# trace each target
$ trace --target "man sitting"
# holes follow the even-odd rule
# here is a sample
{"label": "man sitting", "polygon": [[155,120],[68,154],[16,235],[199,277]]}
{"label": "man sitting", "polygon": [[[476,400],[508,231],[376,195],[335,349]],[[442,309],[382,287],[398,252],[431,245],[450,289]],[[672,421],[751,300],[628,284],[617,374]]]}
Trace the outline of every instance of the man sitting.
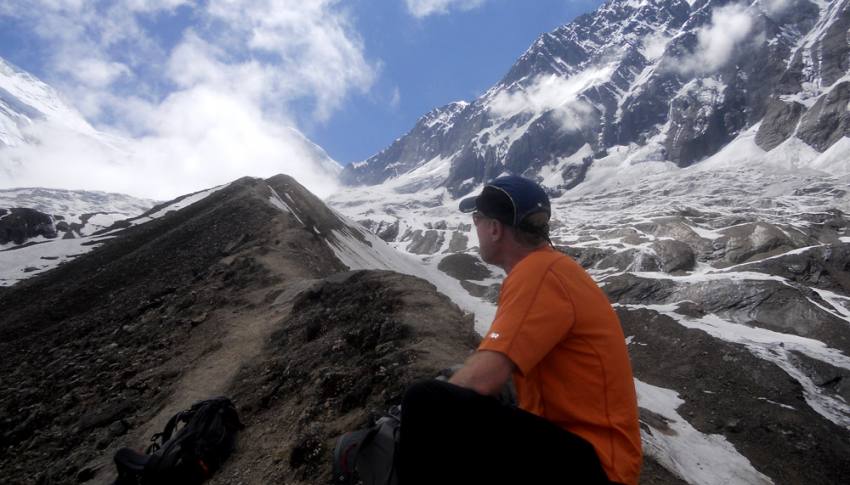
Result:
{"label": "man sitting", "polygon": [[[472,212],[482,260],[505,269],[496,315],[479,348],[447,382],[434,380],[418,383],[407,389],[402,406],[400,449],[400,476],[402,485],[471,484],[513,483],[518,485],[555,483],[636,485],[642,461],[636,397],[632,373],[621,325],[605,294],[577,263],[551,246],[549,235],[550,202],[544,190],[533,181],[517,176],[504,176],[489,182],[478,196],[461,201],[460,211]],[[516,389],[518,407],[507,406],[494,398],[512,376]]]}

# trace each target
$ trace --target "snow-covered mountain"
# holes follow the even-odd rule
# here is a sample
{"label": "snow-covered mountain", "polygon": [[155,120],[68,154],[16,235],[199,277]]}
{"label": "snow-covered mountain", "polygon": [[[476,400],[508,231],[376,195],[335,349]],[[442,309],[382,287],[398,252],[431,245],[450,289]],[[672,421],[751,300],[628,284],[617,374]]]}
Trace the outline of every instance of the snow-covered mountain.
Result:
{"label": "snow-covered mountain", "polygon": [[[587,267],[615,304],[627,335],[639,394],[644,450],[668,475],[649,465],[644,477],[654,483],[729,484],[778,483],[841,483],[850,471],[850,286],[850,96],[850,2],[761,1],[614,0],[537,40],[499,83],[473,102],[449,104],[424,116],[410,132],[368,160],[346,167],[341,178],[351,186],[327,201],[397,249],[456,279],[469,294],[494,304],[503,272],[480,262],[471,218],[456,211],[459,198],[479,191],[484,181],[508,171],[536,179],[549,189],[553,200],[552,242]],[[487,331],[488,318],[475,318],[478,332]]]}
{"label": "snow-covered mountain", "polygon": [[0,147],[16,146],[32,141],[27,139],[26,129],[37,121],[46,121],[89,136],[96,136],[96,130],[75,110],[66,104],[54,89],[28,73],[12,65],[0,58]]}
{"label": "snow-covered mountain", "polygon": [[[167,155],[146,145],[150,140],[134,140],[103,132],[95,128],[52,87],[0,58],[0,286],[6,286],[49,269],[89,250],[104,237],[95,234],[119,221],[137,216],[154,206],[156,201],[120,194],[83,190],[30,187],[17,189],[16,183],[47,183],[54,187],[66,183],[61,174],[81,174],[74,181],[96,187],[115,181],[110,176],[136,183],[139,174],[149,177],[169,176]],[[287,168],[287,156],[314,163],[310,181],[335,180],[342,169],[325,151],[294,128],[286,128],[281,133],[293,147],[292,152],[280,154],[281,172]],[[162,167],[161,171],[134,171],[135,167]],[[104,172],[108,176],[96,177]]]}
{"label": "snow-covered mountain", "polygon": [[37,188],[21,188],[17,189],[0,189],[0,286],[7,286],[52,268],[61,263],[93,249],[103,239],[98,233],[122,220],[137,216],[154,206],[154,201],[125,195],[100,192]]}
{"label": "snow-covered mountain", "polygon": [[850,56],[846,35],[850,21],[850,3],[846,0],[814,3],[808,0],[758,0],[747,2],[712,0],[613,0],[571,23],[541,36],[507,73],[503,80],[471,103],[453,103],[425,115],[410,132],[370,159],[347,166],[342,179],[349,184],[375,184],[420,168],[420,175],[408,185],[408,190],[445,185],[454,196],[466,193],[478,184],[505,171],[537,177],[559,193],[581,183],[591,165],[613,151],[627,150],[636,153],[636,161],[665,161],[682,168],[706,159],[751,128],[757,128],[756,145],[764,151],[784,150],[801,141],[811,149],[796,162],[832,171],[848,172],[846,157],[850,152],[846,136],[850,131],[848,60]]}
{"label": "snow-covered mountain", "polygon": [[16,148],[40,143],[46,136],[76,137],[101,148],[106,152],[114,152],[117,158],[122,152],[122,140],[97,130],[76,110],[63,100],[55,89],[28,73],[0,58],[0,154],[0,175],[11,178],[27,161],[10,155],[6,148]]}

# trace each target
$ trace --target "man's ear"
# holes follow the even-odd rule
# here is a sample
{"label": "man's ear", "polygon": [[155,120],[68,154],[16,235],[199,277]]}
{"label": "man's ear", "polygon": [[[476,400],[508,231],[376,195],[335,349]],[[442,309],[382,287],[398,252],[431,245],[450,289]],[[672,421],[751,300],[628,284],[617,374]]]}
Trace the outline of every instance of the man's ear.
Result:
{"label": "man's ear", "polygon": [[491,236],[493,242],[497,242],[503,239],[505,232],[506,228],[503,223],[494,219],[489,232]]}

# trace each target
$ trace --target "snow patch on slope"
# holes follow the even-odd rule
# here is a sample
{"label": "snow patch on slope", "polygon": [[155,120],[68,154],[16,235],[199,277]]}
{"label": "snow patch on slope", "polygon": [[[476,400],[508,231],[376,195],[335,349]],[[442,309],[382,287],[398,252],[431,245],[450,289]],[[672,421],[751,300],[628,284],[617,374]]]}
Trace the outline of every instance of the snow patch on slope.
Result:
{"label": "snow patch on slope", "polygon": [[425,266],[419,261],[390,247],[387,243],[337,212],[339,218],[346,222],[342,230],[333,232],[332,236],[326,239],[327,244],[337,257],[341,261],[352,270],[363,269],[373,269],[390,270],[422,278],[435,285],[438,291],[449,297],[452,301],[468,313],[474,314],[476,331],[482,334],[487,331],[495,315],[495,306],[490,303],[471,296],[457,281],[433,267]]}
{"label": "snow patch on slope", "polygon": [[736,450],[722,435],[701,433],[695,429],[676,411],[684,402],[675,391],[654,386],[635,379],[635,384],[640,406],[661,416],[665,419],[668,429],[663,431],[651,427],[642,434],[644,452],[657,460],[660,464],[680,477],[686,478],[687,482],[694,485],[714,485],[745,484],[758,485],[773,484],[772,480],[754,468],[749,461]]}

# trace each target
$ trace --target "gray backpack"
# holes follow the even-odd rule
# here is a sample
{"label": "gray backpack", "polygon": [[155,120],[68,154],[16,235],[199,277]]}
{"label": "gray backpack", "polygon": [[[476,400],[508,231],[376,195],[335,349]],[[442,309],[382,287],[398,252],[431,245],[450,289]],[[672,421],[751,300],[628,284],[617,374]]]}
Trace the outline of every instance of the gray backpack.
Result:
{"label": "gray backpack", "polygon": [[394,406],[384,415],[375,420],[373,425],[367,428],[347,433],[340,437],[334,450],[333,471],[333,483],[343,485],[398,485],[399,481],[396,461],[398,446],[401,410],[400,406]]}

